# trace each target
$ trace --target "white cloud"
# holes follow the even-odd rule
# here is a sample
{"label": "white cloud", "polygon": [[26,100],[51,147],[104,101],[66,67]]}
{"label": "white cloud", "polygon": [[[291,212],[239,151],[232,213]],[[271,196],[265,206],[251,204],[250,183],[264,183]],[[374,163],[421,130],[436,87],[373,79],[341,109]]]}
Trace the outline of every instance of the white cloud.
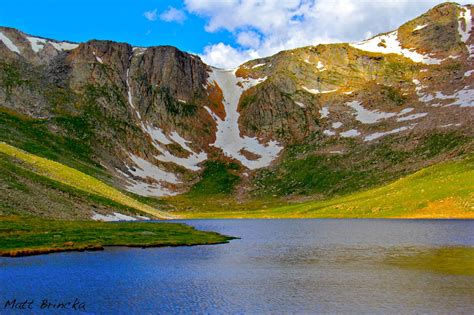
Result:
{"label": "white cloud", "polygon": [[[361,40],[376,34],[392,30],[411,19],[416,17],[442,1],[437,0],[283,0],[185,0],[185,9],[190,13],[201,16],[207,20],[206,31],[213,32],[224,30],[232,32],[238,47],[233,47],[222,43],[212,44],[205,47],[202,55],[203,59],[215,66],[223,67],[236,66],[244,60],[261,57],[273,54],[281,50],[290,49],[302,46],[333,42],[353,42]],[[461,0],[462,4],[470,1]],[[231,55],[225,56],[226,52]]]}
{"label": "white cloud", "polygon": [[184,11],[177,9],[173,7],[169,7],[168,9],[160,14],[160,19],[167,22],[172,22],[183,23],[186,18],[186,15]]}
{"label": "white cloud", "polygon": [[157,18],[157,9],[155,9],[151,11],[147,11],[143,13],[145,14],[143,14],[146,19],[150,21],[155,21]]}
{"label": "white cloud", "polygon": [[204,47],[204,52],[200,55],[203,60],[208,64],[218,67],[222,68],[227,69],[233,68],[242,63],[250,59],[258,58],[259,55],[254,51],[250,50],[240,50],[233,47],[225,44],[221,42],[221,43],[210,45]]}
{"label": "white cloud", "polygon": [[239,33],[238,32],[236,40],[241,46],[246,47],[254,48],[258,48],[260,44],[260,35],[257,33],[253,31],[244,31]]}

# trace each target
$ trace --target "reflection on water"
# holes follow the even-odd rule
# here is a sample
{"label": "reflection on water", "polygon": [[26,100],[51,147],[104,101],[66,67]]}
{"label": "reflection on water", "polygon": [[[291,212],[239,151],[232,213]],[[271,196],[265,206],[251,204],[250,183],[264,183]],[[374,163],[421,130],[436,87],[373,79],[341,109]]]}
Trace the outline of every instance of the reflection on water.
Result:
{"label": "reflection on water", "polygon": [[137,249],[113,248],[103,252],[67,253],[12,259],[0,258],[0,303],[6,299],[17,298],[82,299],[90,312],[113,313],[147,312],[152,313],[354,313],[433,313],[437,314],[474,313],[474,221],[376,220],[198,220],[186,222],[201,229],[212,230],[243,238],[224,245],[179,248]]}
{"label": "reflection on water", "polygon": [[474,247],[458,246],[451,247],[421,248],[399,248],[394,250],[386,255],[385,262],[394,266],[410,269],[416,269],[421,271],[434,272],[450,275],[457,275],[474,276]]}

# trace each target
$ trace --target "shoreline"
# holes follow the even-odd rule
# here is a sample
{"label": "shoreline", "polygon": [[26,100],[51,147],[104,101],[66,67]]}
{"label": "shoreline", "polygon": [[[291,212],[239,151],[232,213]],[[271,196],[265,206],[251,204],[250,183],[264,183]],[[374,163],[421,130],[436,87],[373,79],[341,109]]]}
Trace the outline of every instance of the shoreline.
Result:
{"label": "shoreline", "polygon": [[95,245],[83,247],[73,248],[47,248],[25,249],[17,249],[5,251],[0,251],[0,257],[16,258],[41,255],[46,255],[58,253],[75,252],[86,252],[103,251],[109,248],[115,247],[134,248],[139,248],[146,249],[153,248],[176,247],[191,247],[198,246],[215,245],[228,244],[232,240],[241,239],[237,237],[232,237],[228,236],[228,239],[222,241],[206,243],[184,244],[172,244],[138,245],[130,244],[132,245],[125,245],[121,244],[115,245]]}

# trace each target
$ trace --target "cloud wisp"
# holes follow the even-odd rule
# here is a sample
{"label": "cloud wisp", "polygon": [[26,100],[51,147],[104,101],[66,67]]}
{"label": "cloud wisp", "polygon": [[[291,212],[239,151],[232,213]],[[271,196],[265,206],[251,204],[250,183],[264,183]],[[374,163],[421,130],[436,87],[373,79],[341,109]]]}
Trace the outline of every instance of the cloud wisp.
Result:
{"label": "cloud wisp", "polygon": [[155,21],[157,18],[157,9],[155,9],[153,10],[144,12],[144,14],[143,14],[146,19],[150,21]]}
{"label": "cloud wisp", "polygon": [[184,11],[178,9],[173,7],[169,7],[168,9],[161,13],[159,17],[162,21],[169,22],[175,22],[180,23],[182,24],[186,19],[186,15]]}

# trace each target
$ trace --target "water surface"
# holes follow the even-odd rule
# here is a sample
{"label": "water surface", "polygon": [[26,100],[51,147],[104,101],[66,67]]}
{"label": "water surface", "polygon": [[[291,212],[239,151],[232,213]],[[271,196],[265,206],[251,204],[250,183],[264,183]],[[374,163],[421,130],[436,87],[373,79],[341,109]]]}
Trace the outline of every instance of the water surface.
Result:
{"label": "water surface", "polygon": [[17,258],[0,258],[0,313],[5,313],[3,306],[7,299],[35,299],[36,311],[42,299],[47,299],[52,302],[67,302],[79,298],[89,313],[256,313],[337,313],[474,314],[474,221],[452,220],[194,220],[185,222],[200,229],[211,230],[242,238],[223,245],[146,249],[110,248],[102,252],[66,253]]}

